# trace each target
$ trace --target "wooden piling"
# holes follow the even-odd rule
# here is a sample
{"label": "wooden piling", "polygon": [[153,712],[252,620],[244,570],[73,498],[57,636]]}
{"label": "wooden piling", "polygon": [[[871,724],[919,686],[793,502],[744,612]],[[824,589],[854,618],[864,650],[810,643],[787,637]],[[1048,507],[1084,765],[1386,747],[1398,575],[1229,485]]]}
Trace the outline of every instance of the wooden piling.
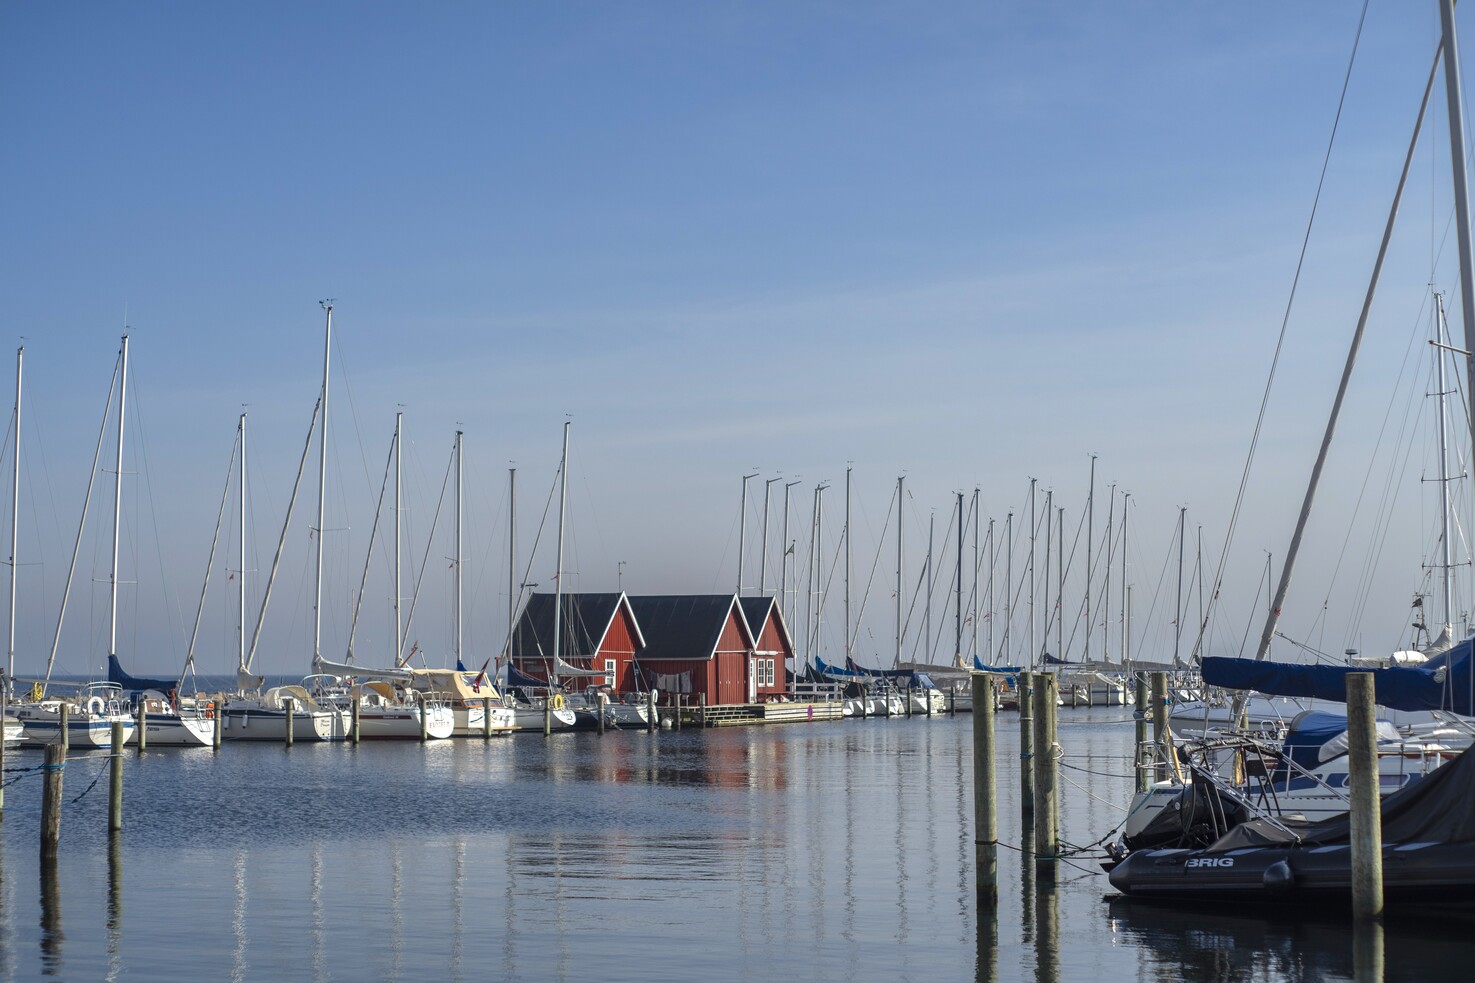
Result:
{"label": "wooden piling", "polygon": [[59,705],[59,733],[58,742],[62,749],[64,755],[69,746],[70,706],[64,699]]}
{"label": "wooden piling", "polygon": [[44,780],[41,819],[41,853],[43,857],[55,857],[58,848],[61,826],[61,813],[63,785],[63,772],[66,755],[66,747],[58,743],[46,745],[43,768]]}
{"label": "wooden piling", "polygon": [[[138,753],[143,753],[147,748],[147,711],[145,703],[140,699],[137,715],[136,734],[137,738],[136,744]],[[114,748],[121,748],[121,743],[114,743]],[[118,733],[116,726],[113,733]]]}
{"label": "wooden piling", "polygon": [[974,673],[971,679],[973,702],[973,758],[976,890],[979,903],[991,907],[997,902],[997,844],[996,767],[994,752],[994,710],[992,698],[992,681],[986,673]]}
{"label": "wooden piling", "polygon": [[955,716],[956,712],[956,691],[954,687],[950,686],[947,693],[947,712],[948,716]]}
{"label": "wooden piling", "polygon": [[1058,675],[1054,673],[1037,673],[1033,678],[1034,784],[1035,856],[1039,877],[1053,880],[1059,853],[1058,770],[1057,744],[1058,732]]}
{"label": "wooden piling", "polygon": [[491,696],[488,696],[483,699],[483,730],[482,735],[484,740],[488,740],[492,736],[493,708]]}
{"label": "wooden piling", "polygon": [[706,692],[698,694],[699,708],[699,725],[704,728],[707,726],[706,699]]}
{"label": "wooden piling", "polygon": [[1154,772],[1156,781],[1165,781],[1168,777],[1168,755],[1174,753],[1167,740],[1168,724],[1167,675],[1164,671],[1151,673],[1150,696],[1153,726],[1153,740],[1157,750]]}
{"label": "wooden piling", "polygon": [[1134,767],[1137,792],[1146,792],[1149,786],[1148,767],[1144,751],[1147,740],[1150,705],[1148,682],[1146,675],[1139,672],[1134,674],[1134,700],[1135,706]]}
{"label": "wooden piling", "polygon": [[[9,681],[0,684],[0,728],[3,728],[3,724],[8,708],[8,699],[6,691]],[[0,776],[3,776],[4,758],[4,751],[3,730],[0,730]],[[0,783],[0,818],[3,818],[4,804],[4,794],[3,783]]]}
{"label": "wooden piling", "polygon": [[681,709],[682,701],[682,697],[679,693],[674,695],[674,729],[679,732],[682,728]]}
{"label": "wooden piling", "polygon": [[108,831],[114,832],[122,829],[123,776],[123,768],[122,764],[124,739],[124,723],[116,720],[111,725],[110,776]]}
{"label": "wooden piling", "polygon": [[605,702],[606,698],[604,693],[601,692],[596,694],[595,705],[597,720],[597,731],[599,735],[603,736],[606,730],[605,711]]}
{"label": "wooden piling", "polygon": [[1031,672],[1021,671],[1017,678],[1017,695],[1020,735],[1021,782],[1020,791],[1021,814],[1025,830],[1032,829],[1034,813],[1033,723],[1032,718],[1033,683]]}
{"label": "wooden piling", "polygon": [[913,686],[913,682],[909,679],[904,695],[905,707],[905,717],[910,718],[913,714],[912,698]]}
{"label": "wooden piling", "polygon": [[1380,801],[1380,779],[1377,755],[1373,673],[1355,672],[1345,676],[1348,723],[1347,734],[1348,748],[1353,917],[1360,922],[1381,920],[1384,906]]}
{"label": "wooden piling", "polygon": [[417,698],[419,706],[419,742],[426,743],[429,738],[428,716],[429,710],[427,699],[424,694],[420,694]]}
{"label": "wooden piling", "polygon": [[647,690],[647,733],[655,733],[658,723],[658,719],[655,690]]}
{"label": "wooden piling", "polygon": [[545,698],[543,732],[545,737],[551,736],[552,728],[552,714],[551,695]]}
{"label": "wooden piling", "polygon": [[284,701],[285,719],[285,732],[284,743],[286,747],[291,747],[294,742],[294,729],[295,701],[289,698]]}
{"label": "wooden piling", "polygon": [[213,749],[218,751],[221,747],[223,740],[225,709],[223,700],[212,701],[207,705],[212,716],[213,724],[212,745]]}
{"label": "wooden piling", "polygon": [[352,745],[359,745],[361,737],[361,698],[355,698],[352,702],[350,708],[350,729],[349,738]]}

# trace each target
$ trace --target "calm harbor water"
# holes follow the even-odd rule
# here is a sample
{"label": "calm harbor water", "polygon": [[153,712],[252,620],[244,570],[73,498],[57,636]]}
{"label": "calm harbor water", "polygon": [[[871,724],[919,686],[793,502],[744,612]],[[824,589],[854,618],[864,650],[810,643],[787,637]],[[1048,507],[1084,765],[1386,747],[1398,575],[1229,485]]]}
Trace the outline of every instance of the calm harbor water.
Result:
{"label": "calm harbor water", "polygon": [[[971,717],[959,716],[658,733],[577,734],[411,744],[281,746],[229,743],[220,751],[126,750],[125,830],[115,839],[106,834],[106,777],[80,803],[70,803],[106,766],[103,754],[77,754],[68,762],[62,855],[50,869],[38,860],[39,781],[25,778],[7,789],[0,835],[0,979],[624,980],[1117,980],[1327,981],[1355,979],[1352,932],[1339,922],[1155,909],[1106,900],[1111,889],[1093,861],[1063,866],[1054,886],[1036,880],[1033,861],[1015,848],[1002,852],[998,911],[979,917],[972,867]],[[1132,785],[1125,758],[1133,730],[1124,710],[1061,710],[1064,839],[1089,845],[1119,822]],[[1387,929],[1387,979],[1468,979],[1475,924],[1433,914]],[[1016,768],[1005,766],[998,808],[1006,842],[1020,843]],[[1000,714],[998,732],[1003,759],[1017,764],[1017,716]],[[40,752],[10,751],[7,767],[36,765]]]}

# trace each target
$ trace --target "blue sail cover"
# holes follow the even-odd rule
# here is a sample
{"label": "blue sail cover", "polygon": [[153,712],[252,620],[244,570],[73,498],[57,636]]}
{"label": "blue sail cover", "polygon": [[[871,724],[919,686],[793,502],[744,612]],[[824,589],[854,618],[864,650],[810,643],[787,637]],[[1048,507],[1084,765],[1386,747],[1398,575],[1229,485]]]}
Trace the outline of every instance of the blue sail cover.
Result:
{"label": "blue sail cover", "polygon": [[171,679],[167,680],[138,677],[131,676],[123,670],[116,655],[108,655],[108,681],[122,687],[125,691],[134,692],[140,692],[144,690],[153,689],[167,694],[175,689],[177,685],[177,680]]}
{"label": "blue sail cover", "polygon": [[533,688],[542,688],[550,686],[546,679],[539,679],[520,671],[510,664],[507,667],[507,683],[510,687]]}
{"label": "blue sail cover", "polygon": [[982,663],[975,654],[974,659],[974,667],[977,671],[1015,676],[1022,672],[1023,668],[1019,666],[989,666]]}
{"label": "blue sail cover", "polygon": [[[1421,665],[1406,667],[1401,666],[1373,670],[1376,704],[1394,709],[1408,711],[1445,710],[1464,715],[1475,713],[1475,680],[1472,676],[1472,640],[1466,640]],[[1202,675],[1206,684],[1231,689],[1252,690],[1268,695],[1317,698],[1335,702],[1345,702],[1347,673],[1367,671],[1344,666],[1296,665],[1246,659],[1208,657],[1203,660]]]}
{"label": "blue sail cover", "polygon": [[814,660],[819,674],[835,679],[855,679],[865,677],[865,673],[826,664],[817,655]]}
{"label": "blue sail cover", "polygon": [[914,675],[913,670],[895,669],[891,670],[871,669],[855,662],[853,658],[847,657],[847,669],[850,673],[877,678],[900,679],[909,679]]}

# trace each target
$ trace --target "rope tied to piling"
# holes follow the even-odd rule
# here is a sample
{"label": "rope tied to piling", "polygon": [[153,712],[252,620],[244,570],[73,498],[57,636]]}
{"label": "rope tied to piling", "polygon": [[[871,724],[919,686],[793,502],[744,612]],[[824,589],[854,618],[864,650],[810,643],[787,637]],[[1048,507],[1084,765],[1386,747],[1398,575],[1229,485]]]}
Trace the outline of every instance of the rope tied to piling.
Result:
{"label": "rope tied to piling", "polygon": [[116,751],[106,756],[104,761],[93,780],[84,791],[70,801],[74,804],[80,802],[99,782],[104,774],[109,770],[111,763],[108,759],[120,756]]}

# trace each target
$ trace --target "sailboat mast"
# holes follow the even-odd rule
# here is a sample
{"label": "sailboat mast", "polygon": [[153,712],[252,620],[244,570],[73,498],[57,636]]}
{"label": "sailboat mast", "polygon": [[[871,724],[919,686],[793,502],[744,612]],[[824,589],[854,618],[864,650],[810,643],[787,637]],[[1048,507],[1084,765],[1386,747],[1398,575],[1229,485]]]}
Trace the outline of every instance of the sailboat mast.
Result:
{"label": "sailboat mast", "polygon": [[964,664],[971,668],[972,660],[977,657],[978,647],[979,615],[980,594],[979,590],[980,552],[979,544],[981,519],[980,510],[980,488],[975,486],[971,504],[973,539],[973,573],[971,593],[971,613],[972,633],[970,657]]}
{"label": "sailboat mast", "polygon": [[775,481],[781,481],[781,476],[765,480],[763,516],[760,557],[760,583],[759,596],[766,596],[766,564],[768,553],[768,543],[769,521],[771,486]]}
{"label": "sailboat mast", "polygon": [[1450,536],[1450,519],[1451,509],[1447,453],[1447,431],[1446,398],[1448,394],[1446,374],[1446,357],[1439,345],[1447,343],[1443,295],[1436,294],[1437,321],[1436,326],[1438,344],[1431,349],[1437,370],[1438,404],[1439,480],[1441,499],[1441,528],[1442,560],[1441,583],[1443,621],[1440,644],[1449,642],[1452,630],[1452,577],[1453,557]]}
{"label": "sailboat mast", "polygon": [[994,640],[994,581],[996,562],[996,549],[994,536],[995,520],[991,517],[988,529],[987,552],[989,557],[990,567],[987,584],[987,593],[986,612],[988,620],[987,638],[988,656],[990,665],[995,662]]}
{"label": "sailboat mast", "polygon": [[238,607],[238,666],[243,671],[246,667],[246,633],[245,628],[246,606],[246,594],[245,575],[246,553],[245,537],[246,533],[246,430],[247,414],[243,412],[240,416],[238,426],[240,449],[240,474],[238,478],[239,536]]}
{"label": "sailboat mast", "polygon": [[897,483],[898,516],[897,533],[896,601],[895,606],[896,611],[895,654],[894,665],[899,666],[902,658],[904,630],[903,605],[904,583],[903,577],[904,569],[904,526],[902,506],[904,499],[904,476],[898,476]]}
{"label": "sailboat mast", "polygon": [[1035,585],[1035,563],[1037,524],[1036,519],[1035,496],[1036,479],[1030,478],[1029,500],[1030,504],[1030,554],[1027,565],[1027,575],[1029,579],[1028,604],[1028,612],[1029,620],[1027,636],[1029,656],[1029,665],[1031,672],[1036,668],[1035,609],[1034,601]]}
{"label": "sailboat mast", "polygon": [[[1115,484],[1110,485],[1108,522],[1106,532],[1106,552],[1104,570],[1104,583],[1101,610],[1103,635],[1102,640],[1102,662],[1109,662],[1109,634],[1107,610],[1110,602],[1110,585],[1114,538],[1114,516]],[[1088,620],[1087,626],[1088,634],[1093,626]]]}
{"label": "sailboat mast", "polygon": [[1012,582],[1012,556],[1014,543],[1012,537],[1012,510],[1006,514],[1006,550],[1005,621],[1005,627],[1003,633],[1003,645],[1005,653],[1008,657],[1004,660],[1006,664],[1012,664],[1012,651],[1010,647],[1011,638],[1013,589]]}
{"label": "sailboat mast", "polygon": [[1084,594],[1084,614],[1085,624],[1083,661],[1090,662],[1091,615],[1091,592],[1093,580],[1094,525],[1094,482],[1096,455],[1092,454],[1090,458],[1090,473],[1087,504],[1087,517],[1086,584]]}
{"label": "sailboat mast", "polygon": [[746,495],[748,483],[751,478],[758,476],[755,474],[743,475],[740,502],[740,531],[738,557],[737,585],[736,594],[741,597],[743,588],[746,521]]}
{"label": "sailboat mast", "polygon": [[961,659],[962,651],[963,563],[964,529],[964,495],[961,491],[956,493],[958,517],[955,619],[955,650],[953,665],[957,665]]}
{"label": "sailboat mast", "polygon": [[402,598],[401,566],[402,514],[402,412],[397,412],[394,439],[395,475],[395,505],[393,574],[394,586],[395,649],[394,666],[398,664],[403,651],[404,639],[404,631],[401,606]]}
{"label": "sailboat mast", "polygon": [[792,549],[789,539],[790,489],[800,483],[796,481],[784,484],[783,531],[780,584],[780,611],[786,627],[791,625],[791,611],[789,607],[788,562]]}
{"label": "sailboat mast", "polygon": [[454,535],[455,546],[454,609],[454,653],[459,666],[462,658],[463,626],[462,607],[463,603],[462,536],[463,501],[462,497],[463,479],[463,431],[457,430],[455,436],[455,455],[456,461]]}
{"label": "sailboat mast", "polygon": [[315,583],[313,665],[321,658],[322,573],[324,550],[323,543],[325,519],[326,445],[328,433],[329,360],[331,341],[331,329],[333,305],[327,300],[320,304],[326,313],[322,392],[322,427],[319,443],[320,457],[317,521],[316,534]]}
{"label": "sailboat mast", "polygon": [[1057,593],[1056,597],[1057,631],[1057,657],[1065,659],[1063,627],[1064,621],[1063,589],[1064,583],[1064,507],[1059,507],[1057,511]]}
{"label": "sailboat mast", "polygon": [[1128,523],[1130,494],[1124,491],[1123,500],[1122,534],[1123,544],[1121,556],[1122,608],[1121,635],[1121,651],[1124,668],[1130,663],[1128,614],[1130,591],[1128,576]]}
{"label": "sailboat mast", "polygon": [[852,555],[851,515],[852,468],[848,465],[846,470],[844,535],[845,541],[844,600],[844,627],[845,631],[843,652],[846,660],[845,665],[847,669],[852,668],[851,635],[851,589]]}
{"label": "sailboat mast", "polygon": [[18,510],[21,440],[21,406],[24,346],[20,346],[17,353],[16,396],[14,417],[16,434],[13,462],[10,569],[9,585],[10,589],[9,605],[7,670],[4,685],[4,695],[9,698],[14,692],[15,630],[15,618],[17,603],[17,582],[16,571],[18,547]]}
{"label": "sailboat mast", "polygon": [[1051,584],[1051,567],[1052,527],[1054,511],[1053,502],[1053,490],[1047,490],[1045,506],[1045,549],[1044,554],[1045,564],[1043,582],[1043,598],[1046,615],[1043,626],[1043,645],[1048,648],[1048,639],[1052,608],[1050,603],[1049,592]]}
{"label": "sailboat mast", "polygon": [[119,568],[119,529],[121,517],[121,494],[128,354],[128,335],[123,335],[120,356],[121,363],[115,473],[114,519],[110,584],[109,623],[109,657],[116,657],[117,601],[117,592]]}
{"label": "sailboat mast", "polygon": [[558,679],[557,671],[561,655],[562,564],[564,544],[568,453],[571,422],[566,421],[564,426],[563,447],[560,469],[560,501],[555,580],[555,604],[553,626],[553,650],[554,656],[549,678],[551,684],[557,685]]}
{"label": "sailboat mast", "polygon": [[929,516],[929,532],[925,564],[926,602],[924,608],[924,636],[922,654],[923,660],[930,662],[933,636],[931,631],[932,617],[932,604],[935,582],[933,561],[935,534],[935,510]]}
{"label": "sailboat mast", "polygon": [[509,666],[511,662],[512,636],[514,625],[516,598],[520,592],[516,580],[515,566],[516,562],[515,541],[515,482],[516,468],[509,469],[509,510],[508,533],[508,638],[507,654]]}
{"label": "sailboat mast", "polygon": [[1181,624],[1183,612],[1183,575],[1186,508],[1180,506],[1180,520],[1178,530],[1178,548],[1177,593],[1174,623],[1175,631],[1174,662],[1175,666],[1180,665]]}
{"label": "sailboat mast", "polygon": [[[1464,324],[1466,352],[1475,352],[1475,275],[1475,261],[1472,256],[1469,198],[1467,184],[1467,170],[1460,68],[1454,7],[1454,0],[1440,0],[1442,35],[1442,50],[1446,84],[1451,160],[1455,206],[1454,224],[1458,234],[1462,312]],[[1475,355],[1467,355],[1467,398],[1470,404],[1471,419],[1475,419]],[[1472,441],[1475,441],[1475,428],[1472,428]]]}

